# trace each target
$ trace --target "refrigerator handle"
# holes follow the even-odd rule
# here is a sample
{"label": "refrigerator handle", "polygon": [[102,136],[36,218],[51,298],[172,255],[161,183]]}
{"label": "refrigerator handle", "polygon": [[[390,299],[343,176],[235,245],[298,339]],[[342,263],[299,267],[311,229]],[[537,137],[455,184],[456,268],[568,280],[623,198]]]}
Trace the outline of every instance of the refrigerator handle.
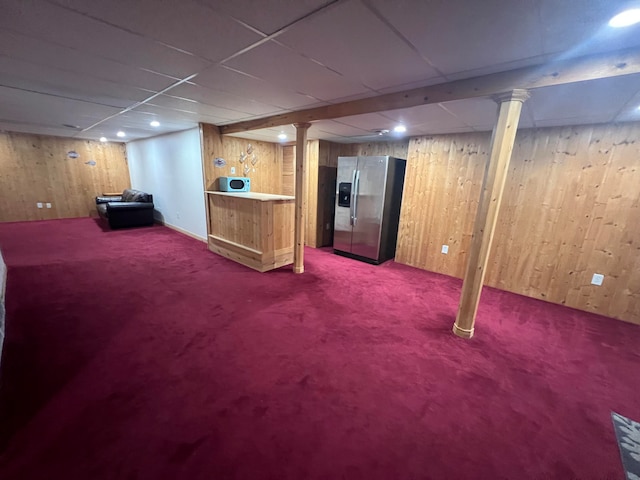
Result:
{"label": "refrigerator handle", "polygon": [[350,208],[350,225],[354,226],[354,209],[355,193],[356,171],[354,168],[352,175],[351,190],[351,197],[349,206]]}
{"label": "refrigerator handle", "polygon": [[355,178],[353,191],[356,193],[354,193],[353,210],[353,218],[352,225],[355,226],[357,222],[357,205],[359,194],[359,180],[360,174],[359,170],[354,171]]}

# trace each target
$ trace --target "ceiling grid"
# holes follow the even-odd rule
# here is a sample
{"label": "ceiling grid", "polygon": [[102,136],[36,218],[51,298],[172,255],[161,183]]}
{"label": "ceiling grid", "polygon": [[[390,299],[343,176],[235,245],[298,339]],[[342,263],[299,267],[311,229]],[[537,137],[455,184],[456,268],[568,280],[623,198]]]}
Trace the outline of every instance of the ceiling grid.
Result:
{"label": "ceiling grid", "polygon": [[[505,71],[564,59],[640,47],[640,25],[614,30],[606,23],[629,3],[624,1],[596,0],[491,0],[483,3],[464,0],[395,0],[284,0],[259,2],[255,0],[183,0],[179,2],[108,0],[89,2],[82,0],[7,0],[0,4],[0,129],[95,139],[104,136],[115,141],[115,131],[127,129],[126,141],[194,127],[199,121],[223,125]],[[576,124],[640,120],[640,76],[635,74],[534,90],[523,112],[521,123],[524,128]],[[391,129],[396,122],[406,124],[408,135],[490,130],[495,120],[495,105],[489,99],[469,99],[315,122],[308,137],[345,142],[380,139],[374,130]],[[240,135],[275,141],[278,133],[294,134],[290,125]],[[154,129],[148,123],[155,119],[162,125]]]}

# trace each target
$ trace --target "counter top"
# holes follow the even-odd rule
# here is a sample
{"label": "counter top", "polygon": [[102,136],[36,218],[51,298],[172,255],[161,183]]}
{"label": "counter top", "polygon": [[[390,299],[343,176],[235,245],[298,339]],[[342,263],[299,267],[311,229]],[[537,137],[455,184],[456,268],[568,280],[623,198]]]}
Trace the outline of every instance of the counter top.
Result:
{"label": "counter top", "polygon": [[244,198],[252,200],[263,201],[291,201],[295,200],[295,196],[280,195],[252,192],[230,192],[210,191],[206,191],[207,194],[235,197],[236,198]]}

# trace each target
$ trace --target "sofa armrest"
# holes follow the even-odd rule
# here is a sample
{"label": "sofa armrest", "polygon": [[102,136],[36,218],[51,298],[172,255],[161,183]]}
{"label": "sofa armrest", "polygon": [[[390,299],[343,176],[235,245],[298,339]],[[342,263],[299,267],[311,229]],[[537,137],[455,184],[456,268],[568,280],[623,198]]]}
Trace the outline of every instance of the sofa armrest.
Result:
{"label": "sofa armrest", "polygon": [[138,210],[146,210],[150,209],[153,210],[155,204],[147,202],[111,202],[107,204],[107,212],[120,212]]}
{"label": "sofa armrest", "polygon": [[113,202],[120,202],[122,198],[123,197],[119,195],[117,196],[100,196],[96,197],[96,204],[99,204]]}

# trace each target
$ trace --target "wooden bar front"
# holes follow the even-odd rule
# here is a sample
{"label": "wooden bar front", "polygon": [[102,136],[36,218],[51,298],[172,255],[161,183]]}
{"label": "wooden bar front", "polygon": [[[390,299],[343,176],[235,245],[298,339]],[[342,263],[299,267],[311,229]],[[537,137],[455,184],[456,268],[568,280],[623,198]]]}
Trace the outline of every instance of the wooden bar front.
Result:
{"label": "wooden bar front", "polygon": [[294,227],[294,214],[295,198],[291,196],[266,194],[250,192],[229,192],[207,191],[209,210],[209,225],[208,246],[211,251],[254,269],[263,272],[293,263]]}

